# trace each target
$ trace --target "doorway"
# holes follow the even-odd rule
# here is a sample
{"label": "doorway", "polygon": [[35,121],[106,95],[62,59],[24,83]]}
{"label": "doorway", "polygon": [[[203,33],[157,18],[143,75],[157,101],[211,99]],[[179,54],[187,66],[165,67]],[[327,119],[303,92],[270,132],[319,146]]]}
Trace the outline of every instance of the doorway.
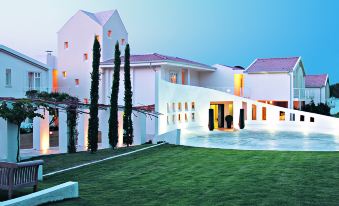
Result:
{"label": "doorway", "polygon": [[224,104],[211,104],[210,107],[210,109],[213,109],[214,117],[214,127],[215,129],[220,128],[224,128],[224,118],[225,108]]}

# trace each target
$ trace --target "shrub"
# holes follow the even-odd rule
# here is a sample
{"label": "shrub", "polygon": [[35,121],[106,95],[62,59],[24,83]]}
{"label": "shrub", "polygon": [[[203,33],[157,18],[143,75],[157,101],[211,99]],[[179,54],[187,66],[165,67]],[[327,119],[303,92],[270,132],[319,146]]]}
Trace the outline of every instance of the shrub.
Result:
{"label": "shrub", "polygon": [[227,124],[227,128],[231,128],[232,127],[233,117],[232,115],[227,115],[225,118],[225,120]]}

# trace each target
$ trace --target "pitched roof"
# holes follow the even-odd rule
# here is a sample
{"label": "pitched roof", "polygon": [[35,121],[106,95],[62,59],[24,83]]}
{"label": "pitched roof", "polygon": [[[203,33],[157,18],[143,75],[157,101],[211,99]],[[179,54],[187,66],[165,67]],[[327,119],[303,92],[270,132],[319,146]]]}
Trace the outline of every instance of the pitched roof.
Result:
{"label": "pitched roof", "polygon": [[305,78],[305,87],[308,88],[320,88],[324,86],[326,86],[327,82],[328,76],[327,74],[322,74],[320,75],[306,75]]}
{"label": "pitched roof", "polygon": [[289,57],[285,58],[267,58],[257,59],[247,68],[245,72],[248,73],[260,73],[289,72],[293,71],[293,70],[295,66],[298,62],[300,58],[301,57]]}
{"label": "pitched roof", "polygon": [[106,23],[116,10],[110,10],[101,12],[93,13],[88,12],[83,10],[80,11],[82,12],[88,16],[96,22],[101,25],[104,25]]}
{"label": "pitched roof", "polygon": [[0,44],[0,52],[2,52],[14,57],[15,58],[20,59],[20,60],[30,64],[32,65],[40,68],[47,71],[50,68],[47,65],[36,60],[23,54],[5,46]]}
{"label": "pitched roof", "polygon": [[[152,54],[132,55],[130,57],[130,62],[131,64],[144,63],[158,63],[162,62],[175,63],[179,63],[184,64],[212,69],[214,70],[215,69],[205,64],[200,63],[193,61],[177,57],[173,57],[165,55],[157,54],[158,53],[154,53]],[[109,59],[111,60],[107,60],[101,63],[101,65],[113,65],[114,63],[114,59]],[[124,57],[122,55],[121,59],[121,62],[124,62]]]}
{"label": "pitched roof", "polygon": [[222,64],[222,66],[229,68],[233,70],[245,70],[245,68],[241,66],[230,66]]}

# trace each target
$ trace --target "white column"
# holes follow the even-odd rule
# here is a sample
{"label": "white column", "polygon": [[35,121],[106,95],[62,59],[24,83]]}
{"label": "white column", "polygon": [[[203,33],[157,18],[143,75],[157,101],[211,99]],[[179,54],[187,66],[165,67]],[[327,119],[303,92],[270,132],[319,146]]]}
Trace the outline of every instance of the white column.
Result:
{"label": "white column", "polygon": [[101,132],[102,144],[102,148],[110,148],[109,140],[108,135],[109,126],[108,122],[110,113],[110,110],[108,109],[106,110],[100,110],[99,113],[99,129]]}
{"label": "white column", "polygon": [[187,69],[187,85],[191,85],[191,81],[190,74],[191,73],[190,69]]}
{"label": "white column", "polygon": [[240,114],[240,110],[242,107],[242,102],[238,100],[235,99],[233,102],[233,126],[235,129],[239,129],[239,124]]}
{"label": "white column", "polygon": [[16,162],[17,147],[18,143],[17,138],[17,125],[11,123],[1,118],[0,119],[0,129],[1,133],[0,138],[0,159],[3,160],[10,162]]}
{"label": "white column", "polygon": [[86,113],[80,113],[79,116],[79,120],[77,125],[77,129],[79,134],[78,135],[78,147],[83,150],[87,150],[88,144],[88,126],[89,114],[86,114],[90,111],[87,109],[86,109],[82,111]]}
{"label": "white column", "polygon": [[134,138],[133,143],[134,145],[138,145],[142,144],[146,142],[146,115],[142,113],[138,112],[132,112],[135,114],[132,114],[133,122],[133,132]]}
{"label": "white column", "polygon": [[44,118],[36,117],[33,120],[33,148],[36,150],[45,150],[49,149],[50,145],[49,144],[49,114],[48,110],[44,108],[40,108],[38,111],[40,114],[44,116]]}
{"label": "white column", "polygon": [[119,121],[118,126],[118,142],[117,146],[120,147],[124,146],[123,143],[123,111],[119,111],[118,114],[118,123]]}
{"label": "white column", "polygon": [[62,153],[67,153],[68,149],[68,130],[67,119],[67,115],[66,111],[59,109],[59,152]]}

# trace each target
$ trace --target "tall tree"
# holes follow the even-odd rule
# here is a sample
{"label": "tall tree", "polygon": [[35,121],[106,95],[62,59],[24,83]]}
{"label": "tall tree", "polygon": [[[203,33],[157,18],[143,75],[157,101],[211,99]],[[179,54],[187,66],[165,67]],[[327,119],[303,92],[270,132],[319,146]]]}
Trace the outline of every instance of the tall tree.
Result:
{"label": "tall tree", "polygon": [[108,123],[109,123],[109,131],[108,135],[109,137],[109,142],[113,150],[116,146],[118,142],[118,99],[119,91],[120,71],[121,62],[120,55],[121,53],[119,49],[119,43],[117,42],[115,46],[114,65],[114,71],[112,87],[110,103],[110,115]]}
{"label": "tall tree", "polygon": [[93,51],[92,70],[93,68],[91,75],[91,81],[90,100],[91,98],[90,107],[90,113],[88,129],[89,148],[92,153],[96,152],[98,148],[98,131],[99,123],[98,114],[99,84],[99,67],[100,63],[101,51],[100,44],[96,37],[95,39],[94,37]]}
{"label": "tall tree", "polygon": [[123,138],[123,143],[128,146],[132,145],[133,141],[133,133],[132,112],[132,95],[130,73],[130,49],[129,44],[127,44],[125,49],[124,76],[125,82],[124,80],[125,86],[125,92],[124,99],[125,103],[123,121],[123,131],[124,129]]}

